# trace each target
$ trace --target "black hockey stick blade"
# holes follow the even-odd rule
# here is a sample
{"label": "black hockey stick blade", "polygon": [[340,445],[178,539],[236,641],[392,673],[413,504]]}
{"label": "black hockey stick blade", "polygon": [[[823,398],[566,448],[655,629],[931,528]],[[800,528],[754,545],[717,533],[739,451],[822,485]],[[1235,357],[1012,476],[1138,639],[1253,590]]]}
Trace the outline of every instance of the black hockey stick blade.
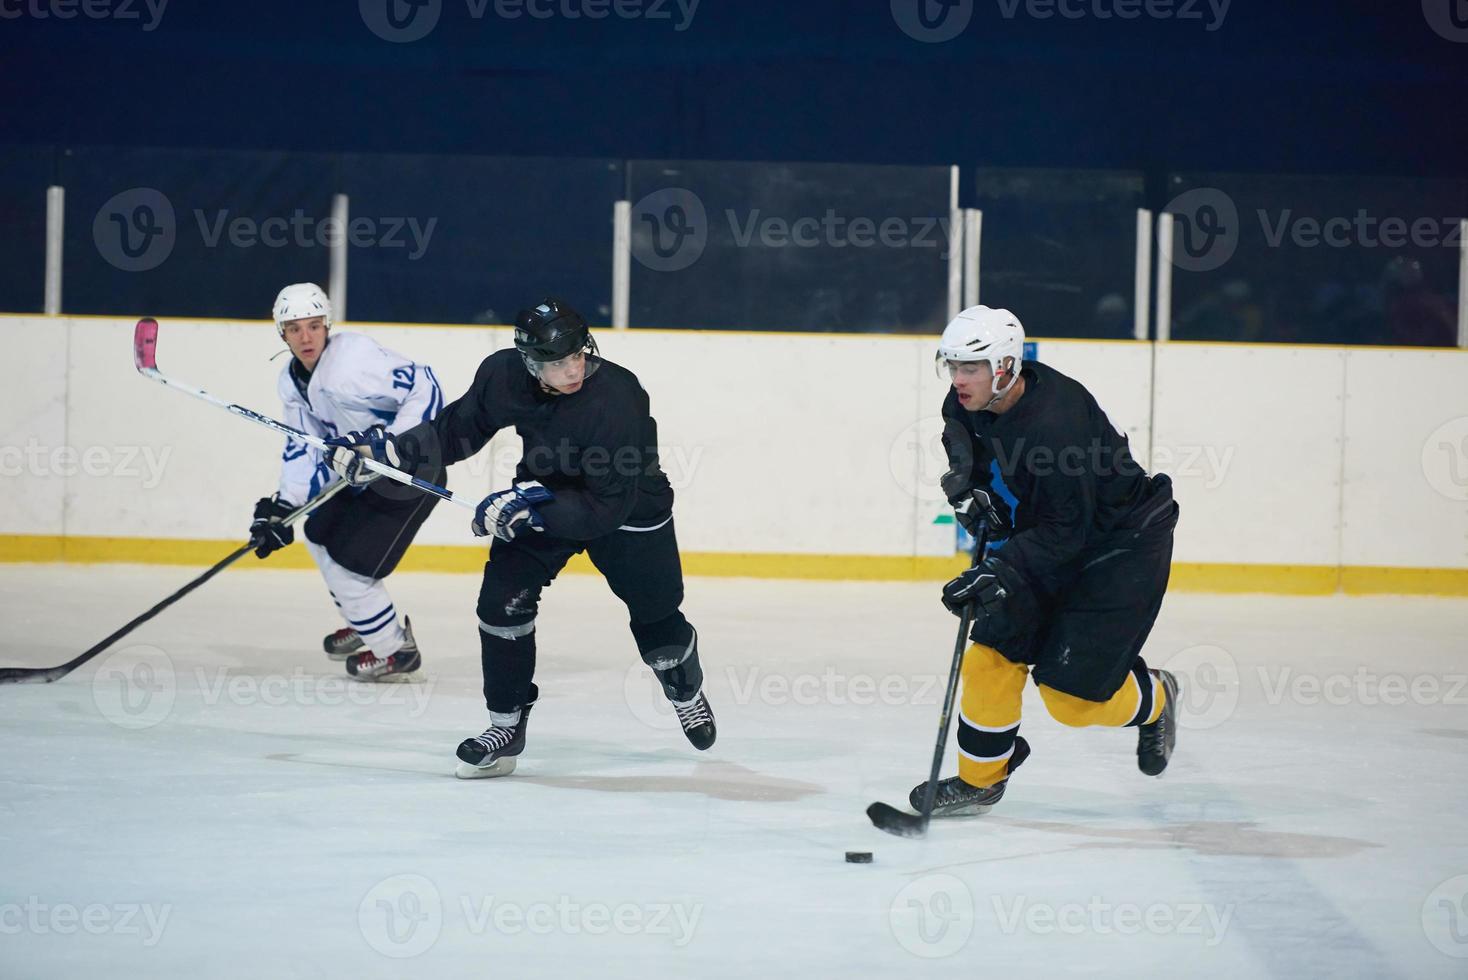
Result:
{"label": "black hockey stick blade", "polygon": [[0,684],[13,683],[49,683],[65,675],[70,669],[63,665],[58,667],[16,668],[0,668]]}
{"label": "black hockey stick blade", "polygon": [[920,838],[925,836],[928,821],[919,815],[899,810],[884,802],[874,802],[867,808],[866,812],[873,825],[878,829],[893,835],[906,838]]}

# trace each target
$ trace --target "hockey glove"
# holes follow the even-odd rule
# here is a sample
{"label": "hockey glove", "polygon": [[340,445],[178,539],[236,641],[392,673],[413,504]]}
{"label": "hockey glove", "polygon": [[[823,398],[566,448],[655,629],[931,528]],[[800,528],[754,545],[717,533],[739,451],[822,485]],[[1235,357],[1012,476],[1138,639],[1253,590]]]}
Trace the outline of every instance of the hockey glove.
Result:
{"label": "hockey glove", "polygon": [[291,544],[294,539],[293,528],[281,522],[296,509],[293,504],[280,498],[278,493],[270,497],[261,498],[255,506],[254,519],[250,527],[250,543],[254,546],[257,557],[263,559],[273,552]]}
{"label": "hockey glove", "polygon": [[1039,609],[1035,595],[1022,575],[999,557],[992,555],[946,584],[943,589],[943,603],[953,614],[961,616],[966,605],[974,603],[974,623],[970,638],[991,646],[997,646],[1020,634],[1033,631],[1038,624]]}
{"label": "hockey glove", "polygon": [[513,541],[517,533],[526,529],[542,532],[545,525],[533,506],[554,500],[554,494],[537,481],[526,481],[515,484],[511,489],[496,492],[483,499],[477,507],[471,529],[476,536],[492,535],[506,542]]}
{"label": "hockey glove", "polygon": [[959,524],[971,534],[977,535],[978,524],[981,520],[987,523],[989,543],[994,544],[1007,540],[1013,533],[1013,526],[1008,503],[995,491],[976,488],[955,504],[955,516]]}
{"label": "hockey glove", "polygon": [[379,463],[400,468],[393,437],[379,424],[362,431],[355,431],[342,436],[327,440],[326,460],[332,469],[336,472],[351,486],[357,488],[363,487],[380,478],[381,474],[364,466],[364,458],[369,457]]}
{"label": "hockey glove", "polygon": [[994,543],[1006,540],[1013,534],[1013,522],[1008,502],[992,489],[970,486],[971,478],[970,467],[956,467],[946,472],[940,481],[943,492],[955,510],[955,516],[959,524],[971,534],[977,535],[977,523],[981,518],[988,523],[989,540]]}

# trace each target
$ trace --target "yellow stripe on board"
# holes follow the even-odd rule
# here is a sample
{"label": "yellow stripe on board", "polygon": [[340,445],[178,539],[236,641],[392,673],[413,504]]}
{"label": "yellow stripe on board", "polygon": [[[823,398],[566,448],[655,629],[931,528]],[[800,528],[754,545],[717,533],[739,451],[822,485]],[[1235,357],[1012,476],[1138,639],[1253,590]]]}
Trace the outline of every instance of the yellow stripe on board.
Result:
{"label": "yellow stripe on board", "polygon": [[[1181,592],[1281,594],[1285,595],[1378,594],[1468,596],[1468,569],[1396,568],[1389,567],[1196,563],[1174,563],[1169,588]],[[693,576],[852,581],[943,581],[965,568],[966,558],[746,553],[684,552],[681,559],[686,573]],[[210,566],[242,544],[239,540],[214,540],[0,535],[0,563],[123,563]],[[487,557],[487,546],[414,545],[399,567],[402,571],[479,574]],[[263,561],[245,555],[234,567],[308,569],[315,565],[299,542]],[[568,573],[596,573],[588,558],[579,554],[567,567]]]}

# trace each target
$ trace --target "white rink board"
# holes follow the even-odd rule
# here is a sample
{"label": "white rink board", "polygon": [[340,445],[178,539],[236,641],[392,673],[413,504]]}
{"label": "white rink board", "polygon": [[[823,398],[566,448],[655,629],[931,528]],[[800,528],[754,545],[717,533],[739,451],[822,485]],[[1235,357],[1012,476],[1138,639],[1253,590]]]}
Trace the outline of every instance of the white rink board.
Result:
{"label": "white rink board", "polygon": [[[1468,568],[1468,357],[1456,352],[1175,344],[1153,345],[1041,340],[1039,358],[1087,385],[1142,459],[1173,476],[1183,511],[1175,558],[1184,562]],[[946,386],[932,372],[933,338],[601,330],[597,335],[607,356],[637,372],[650,396],[666,470],[676,489],[680,544],[697,553],[934,556],[951,553],[953,534],[937,482],[944,469],[939,412]],[[4,466],[0,534],[222,539],[239,537],[256,500],[276,487],[282,437],[139,378],[132,366],[131,319],[0,317],[8,347],[27,365],[0,397],[0,461]],[[165,320],[159,341],[163,371],[268,415],[280,415],[275,386],[282,346],[269,323]],[[345,325],[433,368],[449,401],[464,393],[484,355],[511,342],[505,328]],[[449,485],[474,497],[509,481],[519,438],[508,431],[477,457],[450,469]],[[464,510],[441,505],[417,539],[424,544],[472,545]],[[65,477],[52,462],[64,448],[75,461]]]}
{"label": "white rink board", "polygon": [[1349,565],[1405,567],[1468,568],[1468,381],[1463,377],[1468,355],[1446,356],[1418,350],[1386,351],[1351,350],[1347,360],[1348,391],[1345,460],[1343,563]]}
{"label": "white rink board", "polygon": [[1171,474],[1182,515],[1176,535],[1175,560],[1185,562],[1335,565],[1339,563],[1339,517],[1344,351],[1339,349],[1267,348],[1224,345],[1166,344],[1158,347],[1152,454],[1157,469]]}
{"label": "white rink board", "polygon": [[[73,465],[81,467],[82,459],[70,460],[67,453],[66,412],[68,336],[65,321],[33,320],[20,329],[6,330],[2,340],[8,362],[18,367],[0,388],[0,507],[0,532],[51,535],[64,534],[63,504],[66,472]],[[116,458],[117,469],[124,461]]]}

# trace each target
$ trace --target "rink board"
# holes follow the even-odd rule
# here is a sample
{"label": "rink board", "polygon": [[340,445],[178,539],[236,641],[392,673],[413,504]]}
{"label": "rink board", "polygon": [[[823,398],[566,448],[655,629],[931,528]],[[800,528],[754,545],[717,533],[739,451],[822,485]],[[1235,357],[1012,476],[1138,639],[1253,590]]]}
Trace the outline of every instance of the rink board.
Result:
{"label": "rink board", "polygon": [[[1087,384],[1141,461],[1172,475],[1183,514],[1176,541],[1176,587],[1225,591],[1420,591],[1468,594],[1468,358],[1457,351],[1041,340],[1039,358]],[[952,523],[936,482],[944,470],[939,411],[946,386],[932,368],[931,337],[671,331],[599,332],[603,353],[637,372],[651,396],[663,465],[677,493],[677,530],[689,573],[802,578],[941,578],[954,567]],[[2,317],[6,344],[26,368],[0,396],[0,467],[7,491],[0,500],[0,560],[140,561],[194,564],[229,547],[248,523],[254,501],[277,486],[280,437],[140,378],[131,366],[132,319]],[[159,348],[162,371],[268,415],[278,415],[279,342],[268,323],[178,320],[164,322]],[[484,355],[511,342],[506,327],[346,325],[433,367],[448,401],[463,393]],[[444,504],[428,519],[404,568],[475,571],[485,552],[466,532],[466,512]],[[506,484],[518,454],[518,437],[502,432],[480,455],[450,468],[449,486],[472,497]]]}

